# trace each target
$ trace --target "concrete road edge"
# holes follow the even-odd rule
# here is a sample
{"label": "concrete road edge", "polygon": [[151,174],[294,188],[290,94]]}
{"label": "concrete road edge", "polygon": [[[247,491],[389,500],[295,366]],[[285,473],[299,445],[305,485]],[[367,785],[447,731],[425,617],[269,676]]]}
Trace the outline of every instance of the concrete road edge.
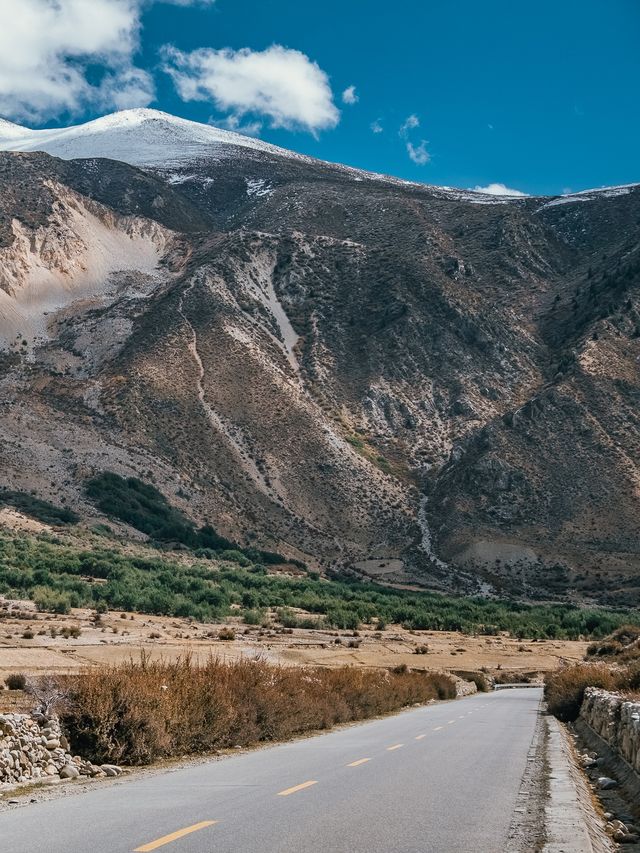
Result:
{"label": "concrete road edge", "polygon": [[571,741],[565,728],[550,714],[546,719],[548,734],[549,797],[545,809],[545,816],[547,840],[543,848],[543,853],[611,853],[616,849],[606,833],[593,805],[592,796],[586,780],[578,766]]}

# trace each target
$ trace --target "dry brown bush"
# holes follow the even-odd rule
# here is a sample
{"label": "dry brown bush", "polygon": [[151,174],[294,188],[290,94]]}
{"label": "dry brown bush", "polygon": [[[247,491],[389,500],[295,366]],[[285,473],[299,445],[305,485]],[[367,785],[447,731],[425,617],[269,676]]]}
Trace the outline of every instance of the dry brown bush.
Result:
{"label": "dry brown bush", "polygon": [[24,690],[27,683],[27,676],[23,673],[11,673],[4,679],[8,690]]}
{"label": "dry brown bush", "polygon": [[575,720],[578,716],[586,687],[592,686],[632,696],[634,692],[640,690],[640,626],[624,625],[617,629],[610,635],[591,644],[587,650],[587,663],[567,666],[547,675],[545,681],[545,696],[550,712],[563,721]]}
{"label": "dry brown bush", "polygon": [[544,693],[549,711],[561,721],[572,721],[577,719],[583,699],[586,687],[590,686],[602,688],[608,690],[616,690],[620,685],[620,675],[616,673],[607,665],[603,663],[597,664],[578,664],[564,667],[546,676]]}
{"label": "dry brown bush", "polygon": [[100,762],[147,764],[159,758],[206,752],[264,741],[285,740],[305,732],[329,728],[335,724],[364,719],[435,698],[455,698],[455,683],[445,674],[404,671],[368,670],[349,667],[330,669],[277,666],[261,660],[242,659],[233,663],[211,658],[205,665],[196,665],[188,657],[172,663],[144,660],[98,670],[89,669],[71,681],[71,703],[63,718],[74,751]]}

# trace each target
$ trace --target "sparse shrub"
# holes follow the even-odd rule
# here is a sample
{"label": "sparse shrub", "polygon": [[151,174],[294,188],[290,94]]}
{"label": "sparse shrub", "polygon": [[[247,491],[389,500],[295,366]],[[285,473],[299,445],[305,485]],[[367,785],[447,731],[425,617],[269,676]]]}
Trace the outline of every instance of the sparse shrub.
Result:
{"label": "sparse shrub", "polygon": [[23,631],[22,636],[23,639],[30,640],[34,639],[34,633],[32,629],[28,628]]}
{"label": "sparse shrub", "polygon": [[473,672],[464,675],[465,679],[472,681],[476,685],[478,692],[489,692],[490,688],[490,684],[488,680],[485,676],[483,672]]}
{"label": "sparse shrub", "polygon": [[254,625],[256,626],[261,624],[264,616],[260,611],[252,609],[244,610],[243,616],[243,620],[246,625]]}
{"label": "sparse shrub", "polygon": [[48,717],[53,714],[58,714],[66,709],[69,694],[68,679],[50,675],[42,675],[28,680],[26,690],[36,701],[35,711]]}
{"label": "sparse shrub", "polygon": [[36,587],[32,592],[32,598],[38,611],[43,612],[49,612],[64,615],[69,613],[71,608],[71,598],[69,594],[63,592],[59,592],[43,587]]}
{"label": "sparse shrub", "polygon": [[159,633],[155,631],[151,631],[149,635],[149,639],[160,639],[161,636],[160,633]]}
{"label": "sparse shrub", "polygon": [[218,633],[218,639],[224,641],[230,641],[235,640],[236,635],[234,630],[230,627],[222,627]]}
{"label": "sparse shrub", "polygon": [[414,654],[421,655],[425,655],[429,653],[429,648],[427,644],[422,644],[424,645],[417,645],[414,649]]}
{"label": "sparse shrub", "polygon": [[11,673],[5,679],[5,684],[8,690],[25,690],[27,683],[27,676],[23,673]]}

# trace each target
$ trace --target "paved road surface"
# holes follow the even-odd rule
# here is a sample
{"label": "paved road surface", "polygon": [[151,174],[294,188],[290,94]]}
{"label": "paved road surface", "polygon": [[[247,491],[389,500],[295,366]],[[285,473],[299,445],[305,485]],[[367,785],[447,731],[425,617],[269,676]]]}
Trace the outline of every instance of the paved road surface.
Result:
{"label": "paved road surface", "polygon": [[96,787],[85,792],[0,813],[0,850],[4,853],[126,853],[159,850],[163,853],[478,853],[502,853],[536,725],[541,693],[538,689],[514,689],[408,711],[395,716],[300,741],[166,773]]}

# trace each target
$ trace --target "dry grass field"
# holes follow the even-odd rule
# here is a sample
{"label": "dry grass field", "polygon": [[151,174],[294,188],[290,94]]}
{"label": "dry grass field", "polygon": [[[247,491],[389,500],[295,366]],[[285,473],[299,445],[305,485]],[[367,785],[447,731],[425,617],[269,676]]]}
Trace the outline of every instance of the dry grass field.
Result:
{"label": "dry grass field", "polygon": [[[553,671],[563,661],[577,661],[583,658],[588,644],[584,642],[552,640],[537,641],[519,640],[504,636],[468,636],[454,632],[410,631],[393,624],[382,632],[364,627],[358,632],[328,630],[284,629],[277,623],[275,613],[264,627],[243,625],[239,617],[219,624],[202,624],[186,619],[111,611],[100,616],[90,609],[75,609],[68,615],[38,613],[31,601],[10,601],[0,617],[0,684],[9,673],[22,672],[31,675],[50,673],[72,673],[88,666],[98,666],[139,659],[143,652],[151,659],[171,662],[188,654],[197,662],[204,662],[211,656],[229,660],[259,656],[270,662],[294,665],[388,667],[404,664],[417,669],[463,671],[484,669],[494,674],[498,671],[511,674]],[[11,710],[10,692],[5,690],[0,693],[0,710]]]}

